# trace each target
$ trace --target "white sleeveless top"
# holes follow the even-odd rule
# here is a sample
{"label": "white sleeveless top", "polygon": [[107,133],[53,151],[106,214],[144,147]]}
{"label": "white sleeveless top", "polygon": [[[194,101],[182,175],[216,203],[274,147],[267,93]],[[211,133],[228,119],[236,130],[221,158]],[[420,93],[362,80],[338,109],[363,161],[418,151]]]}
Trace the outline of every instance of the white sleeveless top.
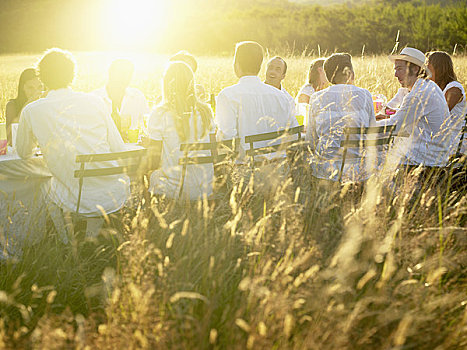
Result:
{"label": "white sleeveless top", "polygon": [[[451,123],[452,129],[455,132],[453,136],[453,149],[451,154],[454,154],[457,150],[460,137],[460,132],[462,128],[465,124],[465,116],[467,113],[466,95],[463,86],[457,81],[453,81],[448,83],[443,91],[444,96],[449,89],[454,87],[460,89],[463,97],[461,101],[455,105],[451,111],[451,115],[452,119]],[[463,144],[461,148],[461,153],[466,154],[467,152],[467,134],[465,134],[463,140]]]}

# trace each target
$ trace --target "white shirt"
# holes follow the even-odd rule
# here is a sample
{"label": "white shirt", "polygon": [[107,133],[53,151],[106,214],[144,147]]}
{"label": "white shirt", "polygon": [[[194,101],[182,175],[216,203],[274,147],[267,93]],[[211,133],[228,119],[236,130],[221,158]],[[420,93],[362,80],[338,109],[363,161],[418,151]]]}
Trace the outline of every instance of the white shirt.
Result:
{"label": "white shirt", "polygon": [[315,92],[315,91],[312,84],[308,83],[304,85],[303,85],[297,95],[297,99],[298,101],[298,97],[303,94],[309,97]]}
{"label": "white shirt", "polygon": [[285,94],[293,108],[295,108],[295,101],[294,99],[282,85],[281,87],[281,91]]}
{"label": "white shirt", "polygon": [[[294,109],[283,92],[272,86],[265,84],[256,76],[245,76],[240,78],[238,83],[222,90],[218,96],[216,110],[215,121],[221,134],[221,138],[228,139],[238,137],[242,138],[241,143],[242,150],[248,149],[244,142],[244,136],[253,135],[275,131],[289,127],[294,127],[299,125],[294,115]],[[255,146],[261,147],[272,144],[259,142]]]}
{"label": "white shirt", "polygon": [[[75,92],[70,89],[51,90],[47,96],[29,104],[22,110],[16,141],[16,149],[20,158],[28,158],[32,156],[34,147],[38,144],[52,176],[51,185],[48,195],[51,201],[64,210],[72,212],[76,210],[79,187],[79,180],[74,177],[74,171],[80,167],[75,161],[76,155],[83,154],[114,152],[125,150],[125,145],[102,100],[91,94]],[[92,177],[84,179],[79,213],[85,216],[93,216],[102,214],[96,206],[101,206],[106,213],[111,213],[121,208],[128,197],[129,181],[126,176],[114,175],[112,176]],[[86,168],[103,167],[116,164],[107,162],[105,163],[92,163]]]}
{"label": "white shirt", "polygon": [[390,119],[379,121],[378,125],[390,125],[395,123],[397,126],[395,132],[399,135],[408,137],[397,137],[394,142],[393,152],[396,157],[400,158],[400,164],[415,165],[423,164],[426,166],[434,166],[441,167],[446,165],[452,148],[456,146],[452,144],[452,130],[449,129],[449,110],[444,96],[437,84],[430,80],[426,79],[418,79],[409,93],[404,99],[400,108]]}
{"label": "white shirt", "polygon": [[[184,156],[180,149],[180,140],[173,119],[174,115],[163,106],[158,106],[152,111],[148,124],[149,137],[153,140],[162,141],[162,150],[160,168],[156,170],[151,174],[150,183],[150,191],[153,193],[161,194],[171,198],[178,198],[181,184],[182,172],[182,166],[178,165],[179,159]],[[187,197],[192,200],[202,199],[203,195],[210,196],[212,193],[213,171],[213,164],[187,165],[183,188],[183,196]],[[197,130],[202,130],[201,117],[196,113],[196,121],[192,114],[190,118],[190,130],[194,130],[194,123],[197,122]],[[182,143],[206,142],[210,142],[208,132],[204,138],[200,139],[194,136],[192,131],[188,140]],[[197,151],[188,153],[194,156],[210,156],[210,151]]]}
{"label": "white shirt", "polygon": [[[143,116],[150,112],[147,101],[144,95],[140,90],[131,87],[127,87],[121,105],[119,112],[120,116],[124,117],[130,115],[131,121],[130,129],[140,129],[144,127],[144,121]],[[94,91],[93,92],[94,94],[102,98],[105,102],[107,106],[109,114],[113,113],[112,112],[112,102],[108,95],[107,91],[105,87]]]}
{"label": "white shirt", "polygon": [[[457,150],[458,145],[460,138],[460,133],[462,128],[465,124],[467,109],[466,98],[465,91],[463,87],[458,81],[453,81],[448,83],[443,91],[443,94],[446,95],[446,93],[449,89],[454,87],[459,89],[462,94],[462,100],[453,107],[451,111],[451,116],[450,127],[453,128],[453,138],[452,142],[455,146],[450,154],[454,154]],[[463,143],[460,152],[463,154],[467,154],[467,134],[465,134],[463,139]]]}
{"label": "white shirt", "polygon": [[[345,127],[368,127],[376,124],[371,93],[367,90],[348,84],[336,84],[311,95],[306,134],[306,139],[311,141],[311,147],[314,151],[315,157],[312,161],[312,169],[314,177],[337,181],[342,162],[343,150],[340,145]],[[356,148],[348,148],[343,174],[343,180],[358,181],[366,179],[370,174],[361,164],[365,157],[365,152]]]}
{"label": "white shirt", "polygon": [[387,107],[391,108],[392,109],[396,109],[400,107],[405,97],[409,92],[409,89],[407,88],[401,88],[403,87],[399,88],[395,96],[387,103]]}

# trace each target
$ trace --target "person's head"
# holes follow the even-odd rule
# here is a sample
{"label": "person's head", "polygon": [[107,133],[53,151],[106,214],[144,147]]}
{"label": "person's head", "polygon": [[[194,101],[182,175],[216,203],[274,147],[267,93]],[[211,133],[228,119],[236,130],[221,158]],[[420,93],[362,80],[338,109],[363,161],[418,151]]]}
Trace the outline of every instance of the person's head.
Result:
{"label": "person's head", "polygon": [[308,83],[312,85],[315,91],[318,91],[324,88],[328,81],[323,67],[325,60],[324,58],[320,58],[312,61],[310,67],[308,77]]}
{"label": "person's head", "polygon": [[431,78],[441,89],[444,89],[449,82],[458,80],[454,71],[453,64],[452,60],[448,53],[441,51],[435,51],[427,53],[427,65],[432,75]]}
{"label": "person's head", "polygon": [[54,90],[68,87],[73,82],[75,71],[75,60],[70,52],[58,48],[54,48],[46,51],[39,62],[37,68],[40,79],[47,89]]}
{"label": "person's head", "polygon": [[42,92],[43,87],[40,81],[34,68],[27,68],[21,73],[18,85],[17,95],[16,99],[16,103],[20,108],[24,106],[27,101],[31,101],[38,98]]}
{"label": "person's head", "polygon": [[351,59],[351,55],[347,53],[335,53],[326,59],[323,65],[327,80],[332,84],[346,84],[353,83],[354,79],[354,73]]}
{"label": "person's head", "polygon": [[196,99],[194,85],[194,75],[192,70],[186,63],[179,61],[169,63],[163,77],[163,104],[174,113],[174,121],[177,132],[181,141],[185,142],[190,134],[190,118],[195,110],[199,112],[202,122],[202,130],[197,130],[197,123],[193,123],[194,127],[193,134],[197,137],[201,137],[205,135],[211,127],[212,121],[212,113],[209,107],[205,104],[200,102]]}
{"label": "person's head", "polygon": [[128,87],[131,81],[134,71],[134,64],[130,60],[126,59],[115,59],[111,64],[109,68],[108,75],[108,85],[112,86],[112,87],[124,90]]}
{"label": "person's head", "polygon": [[267,64],[266,77],[265,83],[276,87],[280,89],[282,80],[285,78],[287,70],[287,65],[284,59],[278,56],[274,56]]}
{"label": "person's head", "polygon": [[416,80],[424,74],[424,69],[425,55],[420,51],[414,48],[406,47],[397,55],[388,56],[389,58],[394,64],[395,77],[397,78],[402,87],[407,88],[411,88],[414,84]]}
{"label": "person's head", "polygon": [[177,53],[171,57],[170,57],[169,61],[171,62],[180,61],[185,63],[189,65],[193,72],[194,73],[196,73],[198,67],[197,62],[194,56],[188,52],[184,50],[182,50]]}
{"label": "person's head", "polygon": [[263,49],[261,45],[256,42],[250,41],[245,41],[243,42],[237,43],[235,51],[234,62],[234,66],[235,74],[239,77],[251,75],[256,76],[258,75],[261,68],[262,63],[263,59]]}

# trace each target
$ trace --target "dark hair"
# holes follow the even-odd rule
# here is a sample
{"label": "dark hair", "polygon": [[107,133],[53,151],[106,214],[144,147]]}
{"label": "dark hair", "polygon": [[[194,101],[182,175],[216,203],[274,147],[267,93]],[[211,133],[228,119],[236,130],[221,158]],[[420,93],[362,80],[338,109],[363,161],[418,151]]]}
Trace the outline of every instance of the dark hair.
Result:
{"label": "dark hair", "polygon": [[46,50],[38,65],[38,71],[40,79],[46,87],[53,90],[54,89],[66,88],[71,84],[74,78],[75,64],[72,54],[67,51],[56,48]]}
{"label": "dark hair", "polygon": [[237,43],[235,51],[235,62],[237,62],[243,73],[250,75],[258,75],[259,71],[260,71],[263,59],[263,49],[261,45],[256,42],[250,41],[246,41]]}
{"label": "dark hair", "polygon": [[170,62],[180,61],[185,63],[189,65],[193,72],[194,74],[197,70],[197,62],[194,56],[187,51],[183,50],[177,53],[171,57],[169,59]]}
{"label": "dark hair", "polygon": [[276,56],[272,57],[268,62],[268,66],[273,60],[277,59],[281,60],[284,64],[284,70],[283,74],[286,74],[287,70],[287,65],[286,61],[281,57],[279,56]]}
{"label": "dark hair", "polygon": [[26,68],[21,74],[19,80],[17,92],[17,97],[13,100],[16,106],[16,111],[21,111],[27,101],[27,97],[25,92],[24,90],[24,86],[26,82],[35,78],[37,78],[37,74],[35,69],[33,68]]}
{"label": "dark hair", "polygon": [[308,77],[308,82],[316,89],[319,83],[319,75],[318,68],[322,68],[324,64],[325,60],[324,58],[319,58],[314,60],[313,60],[310,65]]}
{"label": "dark hair", "polygon": [[432,65],[435,71],[435,82],[443,91],[446,85],[452,81],[456,81],[457,77],[454,71],[453,64],[452,60],[448,53],[441,51],[436,51],[427,53],[428,63]]}
{"label": "dark hair", "polygon": [[351,55],[347,53],[335,53],[325,60],[323,67],[327,78],[330,83],[336,84],[336,81],[339,81],[346,77],[344,73],[346,69],[353,69],[351,59]]}

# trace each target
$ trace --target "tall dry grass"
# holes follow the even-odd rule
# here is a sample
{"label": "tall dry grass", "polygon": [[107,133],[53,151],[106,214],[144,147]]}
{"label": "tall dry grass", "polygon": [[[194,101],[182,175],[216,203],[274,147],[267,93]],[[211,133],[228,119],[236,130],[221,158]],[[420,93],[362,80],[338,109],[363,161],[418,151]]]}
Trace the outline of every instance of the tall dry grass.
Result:
{"label": "tall dry grass", "polygon": [[[230,181],[218,188],[216,199],[184,203],[158,198],[140,202],[135,210],[128,209],[116,217],[96,241],[77,236],[69,246],[59,244],[51,227],[48,239],[25,250],[20,261],[0,264],[0,348],[76,349],[258,349],[459,349],[467,346],[466,272],[467,256],[467,200],[465,188],[454,182],[455,190],[438,176],[418,182],[416,176],[398,176],[400,183],[397,192],[384,185],[386,179],[374,176],[364,185],[338,186],[312,180],[306,165],[298,160],[287,177],[269,188],[254,179],[265,174],[254,174],[248,182]],[[358,85],[389,96],[397,90],[390,65],[384,57],[355,59]],[[204,58],[200,59],[199,81],[214,94],[235,81],[228,58]],[[78,54],[81,67],[76,84],[77,89],[92,90],[104,81],[107,59]],[[158,81],[165,58],[157,56],[144,61],[150,74],[137,73],[135,83],[154,101],[160,91]],[[289,58],[289,74],[285,84],[291,93],[299,91],[309,58]],[[464,58],[456,60],[461,81],[467,77],[466,64]],[[11,81],[1,78],[2,84],[14,85]],[[22,62],[33,61],[34,57],[28,55]],[[5,98],[13,96],[10,89]]]}

